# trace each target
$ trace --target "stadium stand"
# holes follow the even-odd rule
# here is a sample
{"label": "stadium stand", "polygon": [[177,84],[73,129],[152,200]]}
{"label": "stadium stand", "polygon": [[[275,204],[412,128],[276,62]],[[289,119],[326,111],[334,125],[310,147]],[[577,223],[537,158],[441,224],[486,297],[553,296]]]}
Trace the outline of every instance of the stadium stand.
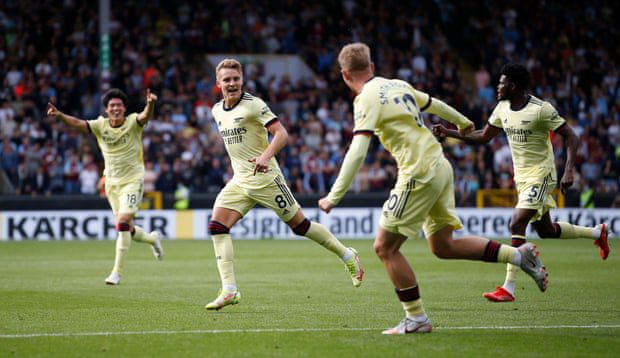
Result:
{"label": "stadium stand", "polygon": [[[291,188],[299,194],[323,194],[333,182],[352,134],[351,95],[340,79],[336,56],[341,44],[358,40],[370,43],[379,74],[411,81],[418,88],[444,99],[482,127],[495,103],[495,86],[501,65],[510,60],[526,63],[532,73],[532,93],[553,103],[581,137],[574,190],[618,193],[620,182],[620,114],[617,37],[619,4],[612,1],[586,1],[541,2],[528,0],[500,2],[485,7],[486,1],[381,1],[305,2],[285,1],[215,1],[212,5],[180,0],[153,2],[128,1],[112,9],[112,86],[124,90],[132,101],[128,110],[139,110],[146,87],[160,96],[154,119],[145,131],[144,144],[149,189],[171,194],[181,182],[196,193],[217,192],[233,173],[212,120],[209,108],[219,100],[212,69],[203,60],[206,53],[251,53],[296,54],[302,57],[317,75],[294,83],[286,77],[266,78],[258,70],[246,75],[247,89],[266,99],[289,131],[290,142],[279,158]],[[95,7],[86,2],[64,0],[62,12],[55,1],[24,2],[12,0],[0,2],[0,126],[0,165],[18,195],[47,195],[91,192],[93,178],[83,173],[102,170],[102,161],[94,140],[67,129],[59,122],[44,117],[45,103],[52,100],[62,111],[93,120],[100,112],[98,15]],[[503,136],[486,145],[477,147],[446,141],[446,153],[455,166],[459,206],[475,205],[476,191],[487,188],[513,188],[510,154]],[[390,189],[397,170],[391,157],[375,141],[353,188],[356,192],[381,192]],[[561,138],[553,137],[557,169],[562,172],[565,153]]]}

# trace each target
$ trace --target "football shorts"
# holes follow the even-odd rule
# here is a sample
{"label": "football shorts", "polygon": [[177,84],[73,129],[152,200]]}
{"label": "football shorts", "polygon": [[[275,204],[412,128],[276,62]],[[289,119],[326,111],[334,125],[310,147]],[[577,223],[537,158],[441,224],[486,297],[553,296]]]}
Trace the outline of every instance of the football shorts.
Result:
{"label": "football shorts", "polygon": [[299,204],[293,196],[283,176],[277,175],[272,182],[261,188],[255,189],[244,188],[232,181],[227,184],[218,195],[215,202],[214,207],[220,207],[233,210],[238,212],[243,216],[257,204],[259,204],[274,211],[284,222],[289,222],[300,208]]}
{"label": "football shorts", "polygon": [[448,160],[442,157],[437,163],[436,174],[428,183],[420,183],[410,178],[399,176],[396,183],[383,207],[380,223],[381,227],[389,232],[396,233],[409,237],[417,237],[422,228],[426,237],[449,225],[456,230],[462,227],[461,221],[456,214],[453,181],[453,169]]}

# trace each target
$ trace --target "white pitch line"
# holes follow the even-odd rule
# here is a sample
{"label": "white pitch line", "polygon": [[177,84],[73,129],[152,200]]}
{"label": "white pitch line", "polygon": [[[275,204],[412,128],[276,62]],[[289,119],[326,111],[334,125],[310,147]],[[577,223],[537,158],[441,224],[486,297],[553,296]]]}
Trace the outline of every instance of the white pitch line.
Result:
{"label": "white pitch line", "polygon": [[[338,328],[276,328],[254,329],[205,330],[181,330],[147,331],[129,331],[107,332],[42,333],[20,334],[0,334],[0,338],[27,338],[50,337],[71,337],[94,336],[136,335],[148,335],[155,334],[164,335],[187,334],[215,334],[238,333],[281,333],[304,332],[356,331],[380,331],[386,328],[352,328],[340,327]],[[612,328],[620,328],[620,324],[611,324],[609,325],[550,325],[542,326],[538,325],[532,326],[453,326],[455,327],[444,326],[434,327],[434,330],[458,330],[462,331],[469,330],[525,330],[548,329],[589,329]]]}

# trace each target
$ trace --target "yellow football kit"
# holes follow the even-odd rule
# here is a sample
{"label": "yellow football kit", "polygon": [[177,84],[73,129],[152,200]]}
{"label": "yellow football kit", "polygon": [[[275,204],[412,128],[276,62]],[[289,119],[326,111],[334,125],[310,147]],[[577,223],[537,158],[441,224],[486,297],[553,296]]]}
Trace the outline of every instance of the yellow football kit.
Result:
{"label": "yellow football kit", "polygon": [[234,175],[232,179],[217,196],[214,207],[221,207],[234,210],[244,215],[258,203],[273,210],[281,218],[285,221],[289,221],[299,209],[299,205],[293,196],[284,179],[275,157],[271,158],[267,173],[254,173],[255,164],[249,161],[252,157],[259,157],[269,145],[268,136],[268,126],[278,120],[277,116],[273,113],[263,100],[244,92],[238,102],[230,108],[225,107],[224,101],[218,102],[213,108],[212,113],[224,142],[225,147],[230,157]]}
{"label": "yellow football kit", "polygon": [[558,113],[550,103],[541,100],[531,95],[528,102],[523,109],[515,111],[510,108],[509,100],[500,101],[490,116],[488,124],[495,127],[503,129],[507,136],[512,155],[514,171],[514,178],[518,194],[517,208],[532,209],[539,211],[531,220],[535,221],[551,208],[557,207],[551,194],[557,183],[557,177],[552,146],[549,132],[559,130],[566,122]]}
{"label": "yellow football kit", "polygon": [[143,191],[144,167],[142,140],[143,126],[137,121],[138,113],[132,113],[126,117],[122,125],[118,127],[112,127],[108,118],[101,116],[94,120],[87,121],[88,128],[94,135],[104,158],[105,170],[104,168],[106,194],[111,207],[114,214],[123,213],[136,213],[142,200]]}
{"label": "yellow football kit", "polygon": [[398,166],[398,177],[397,182],[384,206],[380,224],[387,231],[398,233],[409,237],[416,236],[422,226],[427,236],[448,225],[458,229],[462,226],[455,212],[452,169],[450,163],[444,158],[441,146],[424,123],[421,112],[425,110],[438,115],[464,129],[473,123],[451,107],[427,94],[413,88],[409,83],[400,80],[375,77],[368,81],[354,101],[354,140],[346,156],[340,174],[326,199],[336,205],[347,191],[366,154],[369,141],[359,134],[377,135],[383,145],[394,157]]}

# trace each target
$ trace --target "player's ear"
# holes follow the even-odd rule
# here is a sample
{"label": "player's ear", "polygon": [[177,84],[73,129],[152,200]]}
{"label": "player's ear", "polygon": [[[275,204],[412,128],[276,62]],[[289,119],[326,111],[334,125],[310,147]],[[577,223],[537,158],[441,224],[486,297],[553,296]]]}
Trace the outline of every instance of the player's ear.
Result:
{"label": "player's ear", "polygon": [[350,81],[350,77],[349,73],[345,69],[341,69],[341,74],[344,80],[349,81]]}

